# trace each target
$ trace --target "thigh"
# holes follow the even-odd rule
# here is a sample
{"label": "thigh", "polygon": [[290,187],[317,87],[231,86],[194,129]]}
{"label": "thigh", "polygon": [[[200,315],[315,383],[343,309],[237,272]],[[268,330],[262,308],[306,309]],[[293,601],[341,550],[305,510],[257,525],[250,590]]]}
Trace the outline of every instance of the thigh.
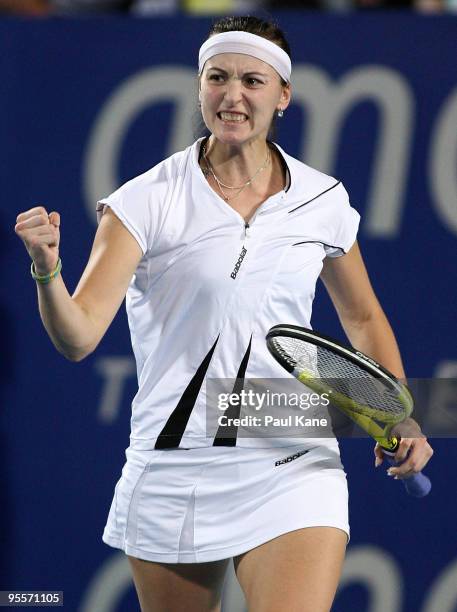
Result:
{"label": "thigh", "polygon": [[235,571],[248,603],[249,612],[328,612],[332,604],[340,577],[347,541],[347,534],[338,528],[330,527],[308,527],[289,532],[234,558]]}
{"label": "thigh", "polygon": [[134,557],[128,556],[133,575],[133,579],[140,603],[142,612],[219,612],[222,588],[226,571],[228,560],[224,560],[205,563],[160,563],[141,560]]}

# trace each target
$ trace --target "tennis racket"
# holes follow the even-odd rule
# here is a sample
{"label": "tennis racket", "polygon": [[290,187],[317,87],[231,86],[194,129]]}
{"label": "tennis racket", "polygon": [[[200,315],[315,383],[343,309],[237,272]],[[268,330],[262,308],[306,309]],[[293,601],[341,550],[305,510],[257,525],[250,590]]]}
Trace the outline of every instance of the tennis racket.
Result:
{"label": "tennis racket", "polygon": [[[305,328],[286,324],[272,326],[266,337],[267,347],[278,363],[307,387],[320,394],[324,393],[329,394],[330,402],[364,430],[381,446],[391,464],[398,465],[392,457],[399,446],[399,440],[389,434],[392,427],[409,416],[413,409],[413,399],[409,389],[387,370],[365,355],[330,338]],[[428,494],[431,488],[431,482],[425,474],[419,473],[402,480],[408,493],[416,497],[422,497]]]}

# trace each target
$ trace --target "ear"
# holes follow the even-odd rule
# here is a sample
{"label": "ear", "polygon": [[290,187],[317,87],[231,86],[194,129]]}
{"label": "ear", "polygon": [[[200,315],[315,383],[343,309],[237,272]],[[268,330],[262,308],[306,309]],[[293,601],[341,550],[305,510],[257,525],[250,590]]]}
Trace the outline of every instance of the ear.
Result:
{"label": "ear", "polygon": [[282,87],[282,90],[280,100],[280,107],[282,110],[286,110],[286,109],[289,105],[291,98],[291,86],[289,82],[287,85]]}

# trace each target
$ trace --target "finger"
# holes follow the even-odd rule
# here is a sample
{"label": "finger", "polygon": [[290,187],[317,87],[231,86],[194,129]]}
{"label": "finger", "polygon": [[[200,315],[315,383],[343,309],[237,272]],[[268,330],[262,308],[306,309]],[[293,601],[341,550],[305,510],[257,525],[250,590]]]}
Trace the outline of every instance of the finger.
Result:
{"label": "finger", "polygon": [[23,219],[16,224],[15,229],[16,231],[44,225],[49,225],[50,223],[48,215],[43,213],[39,213],[28,217],[27,219]]}
{"label": "finger", "polygon": [[394,457],[396,462],[400,463],[406,460],[407,457],[413,443],[413,438],[402,438],[399,443],[398,449],[395,453]]}
{"label": "finger", "polygon": [[38,238],[42,238],[48,236],[54,238],[59,235],[59,230],[53,224],[49,224],[20,230],[18,233],[23,241],[27,243],[34,241]]}
{"label": "finger", "polygon": [[383,463],[384,454],[381,447],[377,443],[374,448],[375,460],[375,467],[377,467]]}
{"label": "finger", "polygon": [[29,218],[38,214],[42,214],[48,216],[46,209],[42,206],[38,206],[17,215],[16,222],[18,223]]}
{"label": "finger", "polygon": [[373,450],[375,455],[381,457],[381,458],[384,457],[384,453],[383,449],[378,442],[376,444]]}
{"label": "finger", "polygon": [[59,233],[57,228],[50,224],[51,225],[38,227],[31,230],[26,230],[19,235],[29,250],[32,249],[40,248],[44,246],[57,246],[59,241]]}
{"label": "finger", "polygon": [[60,227],[60,215],[58,212],[54,211],[49,214],[49,219],[50,223],[57,227]]}
{"label": "finger", "polygon": [[395,460],[398,462],[405,461],[411,454],[413,451],[415,456],[424,455],[424,457],[426,453],[426,449],[431,449],[431,448],[427,441],[427,438],[423,437],[418,438],[404,438],[400,443],[400,447],[395,456]]}
{"label": "finger", "polygon": [[393,467],[388,470],[388,475],[397,479],[401,479],[408,478],[414,474],[419,472],[421,470],[415,467],[420,464],[412,463],[406,463],[401,466]]}
{"label": "finger", "polygon": [[418,469],[407,469],[402,466],[402,470],[397,472],[391,472],[390,471],[389,476],[393,476],[395,480],[401,480],[409,478],[414,475],[420,472],[422,470]]}
{"label": "finger", "polygon": [[421,471],[426,465],[433,454],[433,450],[428,443],[424,443],[422,438],[418,439],[414,439],[407,459],[400,465],[395,467],[391,467],[388,471],[388,475],[400,478],[407,478]]}

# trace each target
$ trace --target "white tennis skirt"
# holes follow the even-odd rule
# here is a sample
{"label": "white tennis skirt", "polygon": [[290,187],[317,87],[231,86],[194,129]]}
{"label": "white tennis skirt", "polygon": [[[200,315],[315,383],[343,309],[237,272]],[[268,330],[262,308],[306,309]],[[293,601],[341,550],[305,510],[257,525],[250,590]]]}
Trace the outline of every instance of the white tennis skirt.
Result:
{"label": "white tennis skirt", "polygon": [[127,461],[116,487],[103,537],[105,543],[132,556],[145,560],[169,563],[196,563],[225,559],[241,554],[282,534],[306,527],[317,526],[331,526],[345,531],[349,539],[347,481],[340,460],[337,443],[316,445],[310,440],[307,446],[262,449],[233,447],[215,447],[142,451],[130,448],[126,450]]}

